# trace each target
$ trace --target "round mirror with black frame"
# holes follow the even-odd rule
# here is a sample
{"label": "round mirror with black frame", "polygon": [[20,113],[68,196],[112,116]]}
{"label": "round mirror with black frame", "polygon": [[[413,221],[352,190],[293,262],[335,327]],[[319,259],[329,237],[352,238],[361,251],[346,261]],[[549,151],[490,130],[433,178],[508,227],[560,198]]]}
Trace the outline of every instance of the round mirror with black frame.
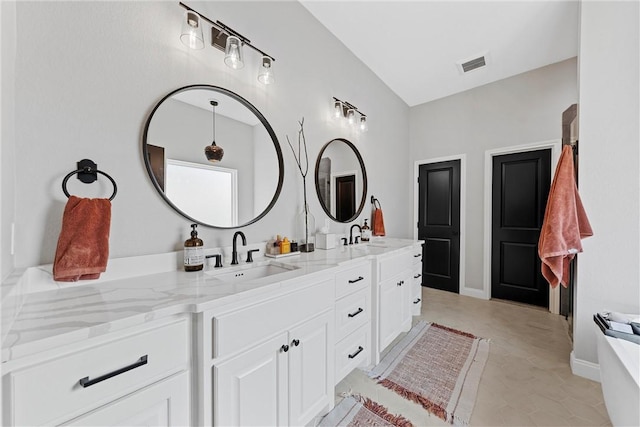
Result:
{"label": "round mirror with black frame", "polygon": [[323,146],[317,158],[315,170],[315,181],[317,194],[321,205],[326,214],[335,221],[344,223],[349,222],[357,218],[364,208],[367,191],[367,176],[365,166],[361,155],[352,142],[342,138],[338,138],[330,141]]}
{"label": "round mirror with black frame", "polygon": [[216,228],[238,228],[256,222],[270,211],[278,198],[282,188],[284,173],[283,155],[277,138],[272,128],[260,111],[240,95],[220,87],[209,85],[191,85],[174,90],[159,101],[150,114],[146,122],[142,143],[143,157],[148,174],[156,189],[170,207],[193,222]]}

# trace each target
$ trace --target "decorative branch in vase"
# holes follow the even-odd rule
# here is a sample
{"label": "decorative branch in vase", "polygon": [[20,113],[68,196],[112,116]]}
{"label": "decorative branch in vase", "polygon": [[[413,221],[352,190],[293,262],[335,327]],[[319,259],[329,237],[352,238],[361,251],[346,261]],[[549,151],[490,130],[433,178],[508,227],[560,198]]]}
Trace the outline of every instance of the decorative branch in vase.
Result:
{"label": "decorative branch in vase", "polygon": [[[303,185],[303,208],[297,218],[297,225],[299,229],[300,236],[299,249],[302,252],[313,252],[315,245],[315,217],[310,213],[307,201],[306,179],[309,168],[308,152],[304,132],[304,118],[299,121],[300,129],[298,132],[298,144],[297,153],[290,141],[288,135],[286,137],[288,143],[292,151],[295,160],[302,177]],[[304,153],[301,151],[303,147]],[[304,154],[304,159],[302,156]]]}

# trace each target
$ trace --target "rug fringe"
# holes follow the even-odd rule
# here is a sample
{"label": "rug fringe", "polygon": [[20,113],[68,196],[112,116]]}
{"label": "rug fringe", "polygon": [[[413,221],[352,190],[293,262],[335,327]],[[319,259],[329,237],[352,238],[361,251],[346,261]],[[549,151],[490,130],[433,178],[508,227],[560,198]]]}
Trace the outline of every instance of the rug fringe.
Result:
{"label": "rug fringe", "polygon": [[432,326],[454,333],[471,338],[475,339],[478,338],[478,337],[470,333],[462,331],[449,327],[441,325],[436,323],[432,323],[431,326]]}
{"label": "rug fringe", "polygon": [[388,379],[383,379],[377,383],[397,393],[406,399],[410,400],[421,405],[421,406],[441,419],[445,421],[449,421],[449,416],[445,408],[416,393],[415,393]]}
{"label": "rug fringe", "polygon": [[398,427],[413,427],[413,424],[407,419],[400,415],[394,415],[388,412],[387,408],[380,404],[366,397],[362,396],[357,396],[359,400],[366,409],[375,414],[386,421]]}

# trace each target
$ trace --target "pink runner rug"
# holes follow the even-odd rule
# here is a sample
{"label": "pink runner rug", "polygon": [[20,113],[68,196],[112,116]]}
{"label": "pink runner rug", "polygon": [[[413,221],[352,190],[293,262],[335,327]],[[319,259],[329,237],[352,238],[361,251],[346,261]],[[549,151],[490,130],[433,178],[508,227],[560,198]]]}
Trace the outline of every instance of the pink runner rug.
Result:
{"label": "pink runner rug", "polygon": [[449,423],[457,425],[468,425],[474,405],[480,379],[488,357],[489,343],[487,339],[475,337],[471,334],[436,324],[427,323],[423,321],[415,325],[404,338],[389,351],[380,363],[369,372],[369,376],[377,380],[380,384],[421,405],[430,412]]}
{"label": "pink runner rug", "polygon": [[395,415],[388,412],[386,408],[368,398],[356,395],[346,397],[328,414],[318,423],[317,427],[368,427],[372,426],[381,427],[385,426],[390,427],[413,427],[412,423],[400,415]]}

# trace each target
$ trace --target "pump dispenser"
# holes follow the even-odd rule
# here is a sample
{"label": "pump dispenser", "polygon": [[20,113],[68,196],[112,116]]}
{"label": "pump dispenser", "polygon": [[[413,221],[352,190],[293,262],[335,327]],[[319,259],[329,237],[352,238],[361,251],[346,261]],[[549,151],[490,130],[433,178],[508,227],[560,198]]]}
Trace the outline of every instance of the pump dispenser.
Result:
{"label": "pump dispenser", "polygon": [[185,271],[199,271],[203,269],[204,263],[204,252],[203,241],[197,237],[197,232],[196,230],[197,224],[191,224],[192,229],[191,234],[191,238],[185,241],[184,246],[184,267]]}

